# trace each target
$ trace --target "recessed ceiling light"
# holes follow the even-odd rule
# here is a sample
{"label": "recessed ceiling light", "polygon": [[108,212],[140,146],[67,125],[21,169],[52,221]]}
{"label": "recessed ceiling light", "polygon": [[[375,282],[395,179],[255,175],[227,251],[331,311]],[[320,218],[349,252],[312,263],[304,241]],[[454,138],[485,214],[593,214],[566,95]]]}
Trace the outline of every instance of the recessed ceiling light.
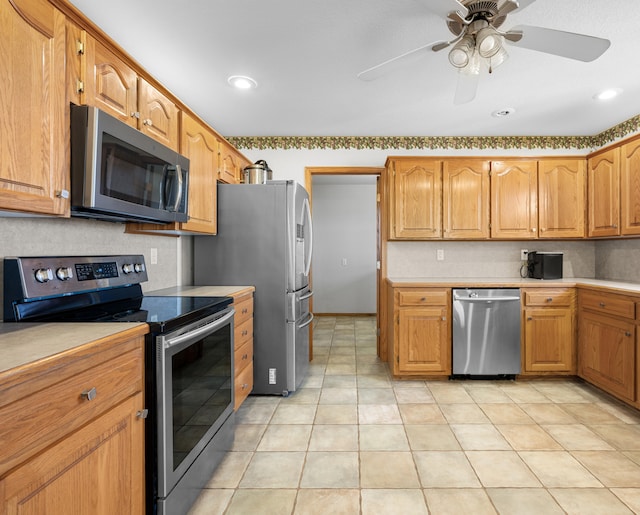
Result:
{"label": "recessed ceiling light", "polygon": [[597,94],[593,97],[594,99],[603,101],[612,99],[619,95],[622,91],[620,88],[611,88],[602,91]]}
{"label": "recessed ceiling light", "polygon": [[236,89],[246,90],[253,89],[257,87],[257,82],[253,79],[247,76],[233,75],[235,76],[230,76],[227,80],[230,85]]}
{"label": "recessed ceiling light", "polygon": [[503,108],[505,109],[500,109],[495,111],[490,114],[494,117],[499,118],[506,117],[514,113],[516,109],[512,108]]}

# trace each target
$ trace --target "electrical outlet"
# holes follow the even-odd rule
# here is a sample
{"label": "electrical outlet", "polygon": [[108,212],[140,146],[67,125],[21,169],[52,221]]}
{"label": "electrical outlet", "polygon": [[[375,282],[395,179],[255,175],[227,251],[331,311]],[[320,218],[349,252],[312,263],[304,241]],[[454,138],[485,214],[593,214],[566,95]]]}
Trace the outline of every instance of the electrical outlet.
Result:
{"label": "electrical outlet", "polygon": [[442,249],[437,249],[437,255],[436,257],[437,261],[443,261],[444,259],[444,250]]}
{"label": "electrical outlet", "polygon": [[520,252],[520,258],[522,261],[526,261],[528,258],[528,250],[526,249],[521,249]]}
{"label": "electrical outlet", "polygon": [[150,251],[150,261],[152,265],[158,264],[158,253],[157,248],[151,248]]}

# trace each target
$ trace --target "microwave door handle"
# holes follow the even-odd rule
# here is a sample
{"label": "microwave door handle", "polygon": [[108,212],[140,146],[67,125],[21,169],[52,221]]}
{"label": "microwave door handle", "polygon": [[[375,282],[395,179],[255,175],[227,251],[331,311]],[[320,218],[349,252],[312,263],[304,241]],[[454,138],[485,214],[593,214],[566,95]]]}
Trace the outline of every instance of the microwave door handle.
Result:
{"label": "microwave door handle", "polygon": [[[181,201],[183,193],[183,183],[182,170],[180,165],[176,165],[173,167],[167,167],[167,173],[169,169],[174,170],[177,180],[177,191],[175,195],[173,203],[167,203],[166,210],[173,212],[177,211]],[[165,174],[165,186],[166,188],[169,173]]]}
{"label": "microwave door handle", "polygon": [[163,174],[162,181],[160,187],[160,206],[159,206],[161,210],[168,209],[164,206],[167,206],[167,191],[166,191],[168,180],[169,166],[165,165],[163,169]]}

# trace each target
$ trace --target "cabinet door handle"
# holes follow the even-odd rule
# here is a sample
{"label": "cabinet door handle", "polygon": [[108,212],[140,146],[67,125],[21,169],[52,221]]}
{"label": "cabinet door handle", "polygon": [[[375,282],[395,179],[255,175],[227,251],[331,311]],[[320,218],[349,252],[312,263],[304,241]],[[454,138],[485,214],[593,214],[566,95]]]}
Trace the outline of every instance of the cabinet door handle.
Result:
{"label": "cabinet door handle", "polygon": [[153,123],[151,119],[147,119],[143,120],[143,125],[150,127],[154,126],[153,125]]}
{"label": "cabinet door handle", "polygon": [[447,319],[444,315],[442,318],[443,321],[446,321]]}
{"label": "cabinet door handle", "polygon": [[85,398],[87,401],[91,401],[95,399],[97,395],[97,391],[95,387],[90,388],[92,389],[85,390],[81,393],[81,397]]}
{"label": "cabinet door handle", "polygon": [[244,385],[243,383],[241,387],[244,391],[244,389],[248,388],[249,385],[246,383]]}
{"label": "cabinet door handle", "polygon": [[599,306],[603,308],[607,305],[603,302],[600,302],[599,305]]}
{"label": "cabinet door handle", "polygon": [[533,318],[531,317],[527,317],[527,321],[532,321]]}
{"label": "cabinet door handle", "polygon": [[545,300],[548,302],[552,302],[553,300],[553,298],[551,297],[549,297]]}
{"label": "cabinet door handle", "polygon": [[248,330],[243,330],[241,334],[241,336],[246,336],[248,334]]}
{"label": "cabinet door handle", "polygon": [[625,332],[625,336],[629,337],[631,336],[631,332],[627,331]]}
{"label": "cabinet door handle", "polygon": [[148,416],[148,409],[144,409],[137,411],[136,416],[138,418],[142,419],[146,419]]}

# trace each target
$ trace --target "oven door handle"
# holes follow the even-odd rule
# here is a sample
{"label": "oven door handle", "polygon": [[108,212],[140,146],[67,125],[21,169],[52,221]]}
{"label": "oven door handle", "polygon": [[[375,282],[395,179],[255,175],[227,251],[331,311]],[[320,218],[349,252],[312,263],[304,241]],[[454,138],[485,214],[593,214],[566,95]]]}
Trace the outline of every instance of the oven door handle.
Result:
{"label": "oven door handle", "polygon": [[213,332],[223,325],[227,323],[230,318],[233,318],[235,311],[233,307],[228,313],[210,323],[191,331],[185,333],[179,336],[165,340],[164,348],[167,349],[178,345],[186,341],[196,338],[205,333]]}

